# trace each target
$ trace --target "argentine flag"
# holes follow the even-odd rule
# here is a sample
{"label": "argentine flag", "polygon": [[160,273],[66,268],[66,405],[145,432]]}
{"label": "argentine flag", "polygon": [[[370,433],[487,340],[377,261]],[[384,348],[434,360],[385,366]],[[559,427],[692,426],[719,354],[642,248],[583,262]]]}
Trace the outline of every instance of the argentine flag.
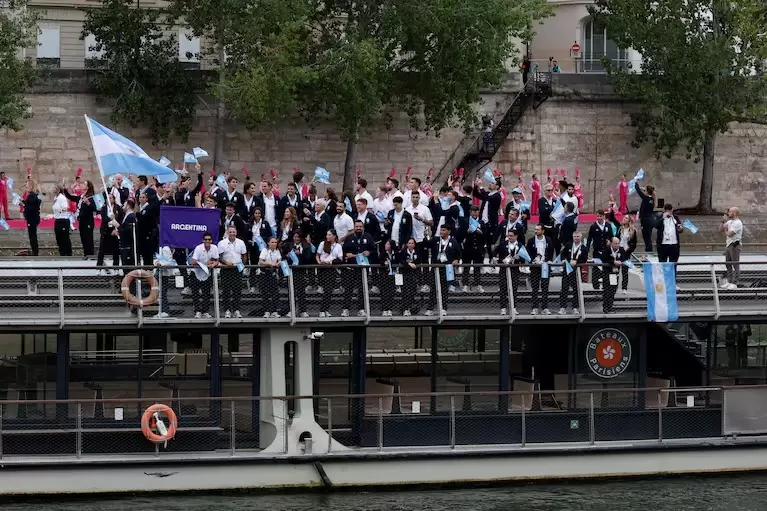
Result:
{"label": "argentine flag", "polygon": [[98,166],[103,176],[112,176],[119,173],[152,176],[156,176],[161,183],[175,182],[176,178],[175,172],[153,159],[135,143],[121,135],[103,126],[86,115],[86,120]]}
{"label": "argentine flag", "polygon": [[650,263],[643,263],[643,268],[645,288],[647,297],[648,320],[656,322],[672,322],[678,320],[678,312],[676,288],[675,268],[673,263],[665,263],[654,262]]}

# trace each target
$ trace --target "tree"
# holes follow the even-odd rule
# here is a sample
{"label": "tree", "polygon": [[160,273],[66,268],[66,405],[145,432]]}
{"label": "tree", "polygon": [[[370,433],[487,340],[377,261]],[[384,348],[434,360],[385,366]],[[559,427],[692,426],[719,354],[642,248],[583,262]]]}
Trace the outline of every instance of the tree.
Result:
{"label": "tree", "polygon": [[505,63],[517,52],[511,38],[530,39],[533,22],[549,14],[550,10],[544,0],[421,0],[314,0],[312,27],[315,31],[309,56],[312,72],[299,95],[304,114],[310,121],[329,116],[334,121],[343,140],[348,141],[343,183],[345,189],[351,189],[355,175],[357,142],[366,129],[383,115],[387,106],[402,108],[409,116],[412,129],[438,132],[447,126],[460,125],[468,129],[477,123],[474,107],[480,100],[480,90],[499,85],[506,74]]}
{"label": "tree", "polygon": [[26,0],[14,0],[9,3],[8,8],[0,10],[0,67],[2,71],[0,75],[0,127],[18,131],[23,128],[20,121],[30,117],[29,104],[24,97],[27,87],[34,81],[35,73],[32,61],[19,58],[23,50],[36,43],[38,14],[27,10]]}
{"label": "tree", "polygon": [[762,113],[766,83],[761,73],[756,73],[766,55],[764,9],[761,0],[674,0],[643,1],[635,0],[597,0],[590,10],[597,25],[606,28],[610,38],[621,48],[633,48],[642,54],[642,73],[620,67],[603,58],[611,82],[619,94],[638,105],[638,110],[630,116],[636,128],[634,144],[652,143],[656,157],[671,158],[679,147],[683,147],[687,157],[702,162],[702,176],[697,210],[702,213],[712,212],[715,145],[718,134],[727,132],[729,123]]}
{"label": "tree", "polygon": [[163,32],[163,25],[168,22],[167,13],[160,9],[140,6],[140,0],[101,0],[101,7],[86,7],[86,18],[81,38],[93,34],[97,42],[90,50],[102,52],[103,65],[96,67],[94,86],[100,98],[111,101],[113,105],[111,120],[115,124],[126,123],[132,127],[148,126],[153,143],[167,144],[173,132],[185,142],[196,114],[195,77],[185,70],[178,59],[178,38]]}
{"label": "tree", "polygon": [[214,154],[214,166],[224,166],[224,122],[230,112],[249,129],[255,129],[285,116],[294,108],[297,89],[308,69],[304,67],[308,29],[308,0],[261,0],[255,3],[251,0],[172,0],[172,11],[199,36],[207,42],[205,54],[215,65],[214,78],[208,88],[217,101],[214,113],[216,118],[216,138]]}

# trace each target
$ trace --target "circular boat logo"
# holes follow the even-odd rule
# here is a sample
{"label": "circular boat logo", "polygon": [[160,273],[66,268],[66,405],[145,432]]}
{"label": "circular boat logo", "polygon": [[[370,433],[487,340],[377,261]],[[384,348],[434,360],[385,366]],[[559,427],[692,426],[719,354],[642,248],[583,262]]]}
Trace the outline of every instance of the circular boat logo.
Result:
{"label": "circular boat logo", "polygon": [[609,328],[600,330],[593,335],[587,344],[586,357],[587,364],[593,373],[603,378],[613,378],[622,374],[628,369],[632,354],[630,341],[624,333],[618,330]]}

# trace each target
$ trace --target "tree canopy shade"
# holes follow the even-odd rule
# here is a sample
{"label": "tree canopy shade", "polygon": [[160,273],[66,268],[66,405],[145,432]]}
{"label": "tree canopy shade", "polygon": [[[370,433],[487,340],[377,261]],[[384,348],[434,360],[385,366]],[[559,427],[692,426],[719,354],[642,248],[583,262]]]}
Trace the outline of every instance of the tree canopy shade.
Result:
{"label": "tree canopy shade", "polygon": [[0,9],[0,71],[0,127],[19,131],[22,127],[20,121],[30,117],[29,106],[24,95],[27,88],[33,80],[35,75],[32,61],[19,58],[20,51],[33,45],[37,39],[37,15],[27,10],[25,0],[14,0],[9,3],[9,9]]}
{"label": "tree canopy shade", "polygon": [[361,134],[382,115],[386,106],[402,108],[410,116],[412,129],[438,132],[449,125],[460,125],[468,129],[477,122],[474,107],[480,100],[480,90],[499,86],[506,72],[506,62],[517,53],[512,39],[530,40],[534,22],[551,13],[545,0],[420,0],[313,0],[311,25],[313,29],[309,57],[310,72],[298,98],[309,121],[326,116],[334,121],[343,139],[348,142],[344,178],[344,189],[352,188],[356,162],[356,144]]}
{"label": "tree canopy shade", "polygon": [[216,65],[213,73],[217,77],[209,85],[208,90],[216,99],[216,137],[214,165],[223,165],[224,122],[230,113],[249,129],[255,129],[284,117],[294,108],[298,86],[309,71],[304,65],[307,49],[309,0],[171,0],[171,9],[175,17],[188,26],[207,42],[204,54]]}
{"label": "tree canopy shade", "polygon": [[643,55],[641,75],[634,70],[620,68],[607,59],[602,59],[617,93],[638,105],[638,110],[630,116],[636,128],[635,144],[652,143],[657,157],[670,158],[681,146],[687,156],[703,163],[700,193],[697,209],[701,212],[712,212],[715,145],[718,134],[726,132],[730,123],[745,118],[760,118],[763,112],[766,82],[761,72],[761,64],[767,54],[767,26],[764,21],[765,6],[761,0],[597,0],[589,9],[597,25],[606,28],[608,36],[622,48],[633,48]]}
{"label": "tree canopy shade", "polygon": [[92,33],[97,41],[91,50],[104,53],[100,60],[104,63],[96,68],[95,87],[99,96],[114,103],[110,120],[115,124],[126,123],[132,127],[147,126],[154,143],[167,144],[173,132],[186,142],[194,118],[196,101],[194,76],[184,70],[178,58],[178,39],[174,36],[163,32],[168,13],[156,8],[139,6],[132,0],[101,0],[101,6],[86,8],[86,18],[82,35],[83,39]]}

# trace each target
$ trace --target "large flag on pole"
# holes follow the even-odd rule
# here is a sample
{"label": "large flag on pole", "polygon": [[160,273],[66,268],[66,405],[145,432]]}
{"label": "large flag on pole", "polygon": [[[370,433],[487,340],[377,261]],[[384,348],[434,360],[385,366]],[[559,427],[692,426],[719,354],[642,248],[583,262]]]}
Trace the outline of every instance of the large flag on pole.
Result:
{"label": "large flag on pole", "polygon": [[111,176],[119,173],[152,176],[157,176],[159,183],[174,182],[177,178],[176,172],[151,158],[147,153],[131,140],[107,128],[86,116],[86,120],[98,166],[103,176]]}
{"label": "large flag on pole", "polygon": [[672,322],[678,320],[678,307],[677,300],[675,267],[674,263],[666,263],[655,262],[651,263],[643,263],[643,272],[647,301],[647,316],[650,321],[661,322]]}

